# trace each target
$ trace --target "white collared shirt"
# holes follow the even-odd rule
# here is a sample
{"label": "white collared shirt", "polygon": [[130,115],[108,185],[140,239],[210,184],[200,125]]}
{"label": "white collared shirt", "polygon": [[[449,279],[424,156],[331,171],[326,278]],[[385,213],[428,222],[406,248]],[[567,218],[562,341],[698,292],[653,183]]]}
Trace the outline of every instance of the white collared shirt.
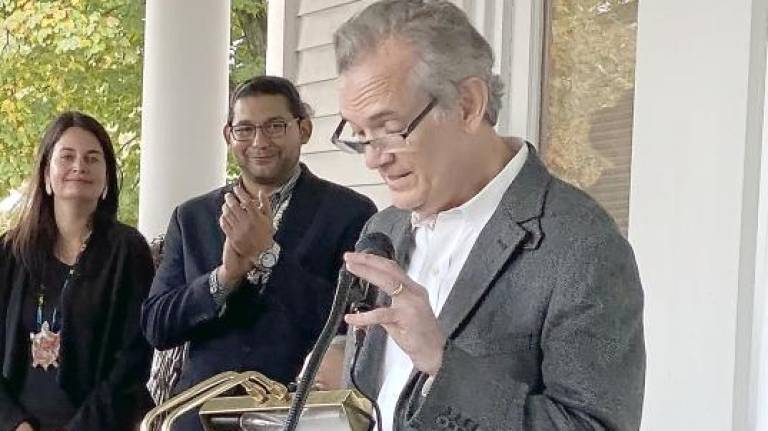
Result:
{"label": "white collared shirt", "polygon": [[[433,313],[437,316],[445,303],[468,256],[481,231],[497,208],[504,194],[519,173],[527,159],[528,151],[527,145],[523,144],[520,150],[494,178],[474,197],[462,205],[421,220],[416,216],[412,217],[415,245],[407,272],[410,278],[427,289]],[[384,431],[392,431],[395,406],[413,368],[413,363],[394,341],[388,336],[382,369],[383,383],[378,399],[381,410]]]}

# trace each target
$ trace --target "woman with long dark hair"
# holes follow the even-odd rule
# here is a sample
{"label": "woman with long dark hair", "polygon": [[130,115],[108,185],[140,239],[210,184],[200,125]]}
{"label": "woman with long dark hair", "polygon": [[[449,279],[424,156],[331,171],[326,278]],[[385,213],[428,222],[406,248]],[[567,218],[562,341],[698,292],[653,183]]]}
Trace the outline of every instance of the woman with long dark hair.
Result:
{"label": "woman with long dark hair", "polygon": [[117,221],[119,191],[116,158],[110,138],[104,128],[92,117],[76,112],[67,112],[56,118],[48,128],[40,144],[34,171],[28,180],[26,195],[16,223],[2,238],[0,254],[0,430],[20,431],[65,429],[82,431],[134,429],[151,402],[143,385],[147,378],[151,352],[139,329],[140,303],[147,294],[153,275],[152,258],[145,240],[136,230]]}

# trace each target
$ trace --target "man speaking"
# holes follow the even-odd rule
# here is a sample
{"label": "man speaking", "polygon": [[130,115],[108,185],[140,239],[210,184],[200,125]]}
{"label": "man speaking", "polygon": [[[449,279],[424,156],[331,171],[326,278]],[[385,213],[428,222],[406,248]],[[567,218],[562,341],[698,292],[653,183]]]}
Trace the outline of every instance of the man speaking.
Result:
{"label": "man speaking", "polygon": [[341,148],[363,154],[367,168],[377,170],[390,190],[393,206],[375,215],[363,232],[382,232],[393,238],[395,260],[358,252],[344,255],[348,270],[382,288],[382,306],[370,312],[346,316],[346,322],[368,330],[355,371],[356,381],[381,405],[384,430],[638,430],[644,390],[645,356],[642,318],[643,296],[633,252],[605,211],[587,195],[549,174],[533,147],[520,139],[496,135],[494,128],[501,106],[502,84],[492,73],[493,55],[490,46],[472,26],[463,12],[447,0],[385,0],[373,4],[339,28],[334,39],[338,70],[342,120],[332,140]]}

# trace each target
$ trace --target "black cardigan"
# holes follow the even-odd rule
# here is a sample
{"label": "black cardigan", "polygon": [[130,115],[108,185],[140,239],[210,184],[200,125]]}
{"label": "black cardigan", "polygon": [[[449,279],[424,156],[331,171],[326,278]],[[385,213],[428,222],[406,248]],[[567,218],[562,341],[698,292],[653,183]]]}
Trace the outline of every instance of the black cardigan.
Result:
{"label": "black cardigan", "polygon": [[[80,275],[62,297],[62,340],[57,380],[79,411],[66,428],[79,431],[114,430],[133,430],[152,404],[144,385],[148,376],[152,350],[141,335],[139,323],[141,302],[147,294],[154,274],[151,256],[147,243],[138,231],[126,225],[116,223],[96,226],[82,258]],[[0,251],[0,325],[0,359],[2,366],[0,381],[0,431],[13,430],[20,423],[30,418],[16,400],[25,368],[30,366],[25,345],[30,342],[20,325],[22,305],[26,291],[34,282],[29,271],[12,254],[8,246],[1,246]]]}

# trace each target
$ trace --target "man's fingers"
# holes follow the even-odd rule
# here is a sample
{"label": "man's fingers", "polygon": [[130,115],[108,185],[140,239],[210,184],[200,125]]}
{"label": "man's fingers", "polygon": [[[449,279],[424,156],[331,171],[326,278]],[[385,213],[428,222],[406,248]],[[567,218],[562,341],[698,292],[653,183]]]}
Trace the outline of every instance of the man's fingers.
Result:
{"label": "man's fingers", "polygon": [[394,322],[395,313],[391,308],[385,307],[380,308],[368,312],[356,314],[349,314],[345,315],[345,320],[347,324],[355,326],[369,326],[379,324],[388,324]]}
{"label": "man's fingers", "polygon": [[235,194],[231,192],[227,192],[224,197],[226,206],[233,210],[237,209],[240,207],[240,203],[238,199]]}
{"label": "man's fingers", "polygon": [[233,232],[233,227],[229,221],[222,215],[219,219],[219,224],[226,236],[231,236]]}
{"label": "man's fingers", "polygon": [[[347,269],[355,275],[366,280],[380,288],[391,296],[395,291],[398,295],[409,289],[411,283],[409,279],[395,262],[375,255],[363,253],[345,253],[344,257]],[[403,286],[402,290],[400,287],[401,283]]]}
{"label": "man's fingers", "polygon": [[225,193],[225,205],[223,209],[223,213],[226,214],[228,213],[233,215],[236,221],[244,215],[244,211],[235,195],[232,193]]}
{"label": "man's fingers", "polygon": [[350,252],[344,254],[344,259],[348,270],[354,274],[372,283],[383,290],[391,296],[399,296],[405,293],[414,294],[423,297],[428,303],[428,293],[424,287],[414,282],[409,278],[395,261],[371,254]]}
{"label": "man's fingers", "polygon": [[234,211],[227,209],[227,210],[223,212],[221,217],[229,223],[231,229],[233,229],[239,225],[241,220],[236,215]]}
{"label": "man's fingers", "polygon": [[253,200],[253,197],[240,185],[238,184],[233,187],[233,191],[235,195],[239,200],[242,203],[247,202]]}
{"label": "man's fingers", "polygon": [[374,270],[387,273],[393,275],[399,274],[403,272],[395,261],[374,254],[355,252],[349,252],[344,255],[345,262],[351,263],[350,262],[368,267]]}
{"label": "man's fingers", "polygon": [[272,215],[271,201],[270,197],[266,195],[260,190],[258,194],[258,200],[259,204],[258,207],[263,214],[268,215]]}
{"label": "man's fingers", "polygon": [[257,214],[259,206],[257,200],[252,197],[242,186],[236,185],[233,190],[239,201],[241,207],[245,212],[250,213]]}

